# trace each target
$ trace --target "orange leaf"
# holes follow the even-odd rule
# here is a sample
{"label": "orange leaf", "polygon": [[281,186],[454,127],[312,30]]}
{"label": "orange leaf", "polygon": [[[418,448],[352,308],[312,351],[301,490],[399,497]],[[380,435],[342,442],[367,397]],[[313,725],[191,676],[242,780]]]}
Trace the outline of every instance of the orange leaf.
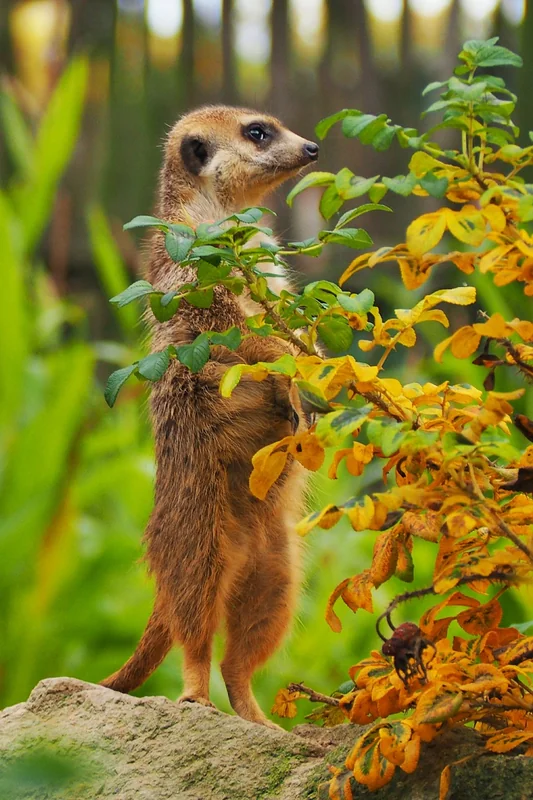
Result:
{"label": "orange leaf", "polygon": [[418,702],[416,714],[419,722],[427,724],[434,724],[442,722],[454,716],[459,710],[463,701],[463,696],[462,692],[451,693],[449,692],[443,692],[439,689],[432,689],[426,693],[427,697],[422,696]]}
{"label": "orange leaf", "polygon": [[389,531],[385,531],[376,538],[374,545],[372,563],[370,573],[374,586],[377,587],[388,580],[395,573],[398,556],[398,543],[394,534]]}
{"label": "orange leaf", "polygon": [[503,613],[502,609],[498,600],[495,598],[485,604],[473,609],[469,609],[460,613],[457,617],[458,624],[468,633],[476,635],[480,635],[493,628],[497,628],[501,620]]}
{"label": "orange leaf", "polygon": [[526,742],[533,742],[533,730],[525,731],[509,727],[488,738],[485,747],[490,751],[500,753],[507,752]]}
{"label": "orange leaf", "polygon": [[271,709],[271,713],[283,718],[294,718],[297,713],[297,708],[294,701],[298,699],[306,697],[307,696],[299,692],[291,691],[284,689],[280,689],[277,693],[273,705]]}
{"label": "orange leaf", "polygon": [[355,613],[360,607],[372,614],[373,608],[371,591],[372,587],[372,579],[369,570],[365,570],[360,574],[349,579],[345,587],[341,592],[341,596],[346,605]]}
{"label": "orange leaf", "polygon": [[339,633],[342,629],[342,624],[339,618],[333,610],[333,606],[341,595],[348,584],[350,579],[346,579],[340,583],[331,594],[327,602],[325,616],[326,621],[333,631]]}
{"label": "orange leaf", "polygon": [[439,800],[447,800],[449,794],[451,783],[451,768],[448,764],[441,772],[439,788]]}
{"label": "orange leaf", "polygon": [[259,499],[264,500],[270,488],[280,476],[286,464],[288,452],[274,449],[280,445],[280,441],[263,448],[252,457],[253,470],[250,476],[249,483],[250,490],[253,495]]}

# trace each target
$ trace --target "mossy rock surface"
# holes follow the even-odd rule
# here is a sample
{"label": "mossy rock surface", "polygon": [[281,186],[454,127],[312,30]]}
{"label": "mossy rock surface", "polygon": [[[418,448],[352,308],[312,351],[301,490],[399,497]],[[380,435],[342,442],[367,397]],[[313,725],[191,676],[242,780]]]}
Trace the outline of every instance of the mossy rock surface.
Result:
{"label": "mossy rock surface", "polygon": [[[344,726],[328,730],[302,725],[291,734],[262,727],[199,705],[177,704],[163,697],[134,698],[67,677],[41,681],[27,700],[0,713],[0,798],[4,800],[201,800],[300,800],[328,796],[324,789],[317,794],[317,786],[329,778],[328,763],[341,766],[359,731],[355,727]],[[454,731],[426,746],[419,769],[411,776],[398,772],[391,785],[376,793],[369,793],[361,786],[354,787],[354,797],[378,800],[438,800],[439,774],[446,762],[472,755],[470,760],[453,768],[450,800],[525,800],[533,797],[533,760],[518,755],[504,756],[484,755],[481,743],[472,731]]]}

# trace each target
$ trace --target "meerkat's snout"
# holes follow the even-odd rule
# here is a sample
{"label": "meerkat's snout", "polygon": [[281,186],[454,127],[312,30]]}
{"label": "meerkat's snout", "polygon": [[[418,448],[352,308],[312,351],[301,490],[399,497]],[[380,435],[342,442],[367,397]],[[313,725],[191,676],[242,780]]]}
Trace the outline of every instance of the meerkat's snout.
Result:
{"label": "meerkat's snout", "polygon": [[304,144],[303,149],[304,155],[311,161],[315,161],[318,159],[319,151],[319,146],[313,142],[309,141]]}

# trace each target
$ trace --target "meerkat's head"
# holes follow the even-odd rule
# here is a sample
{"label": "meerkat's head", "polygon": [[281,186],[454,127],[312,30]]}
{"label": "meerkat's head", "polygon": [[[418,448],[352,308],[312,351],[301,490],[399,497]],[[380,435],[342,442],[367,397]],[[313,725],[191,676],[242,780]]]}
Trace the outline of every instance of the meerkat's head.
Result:
{"label": "meerkat's head", "polygon": [[179,201],[188,203],[195,191],[214,201],[224,209],[231,212],[257,203],[270,191],[318,158],[318,145],[301,137],[284,127],[280,121],[270,115],[247,109],[224,106],[212,106],[198,109],[182,117],[171,130],[166,145],[162,190],[172,205]]}

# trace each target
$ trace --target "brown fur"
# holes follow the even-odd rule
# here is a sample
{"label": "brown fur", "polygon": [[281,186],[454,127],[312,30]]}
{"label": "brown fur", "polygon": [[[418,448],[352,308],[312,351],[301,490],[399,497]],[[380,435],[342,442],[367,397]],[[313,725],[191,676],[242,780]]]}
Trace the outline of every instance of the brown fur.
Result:
{"label": "brown fur", "polygon": [[[263,502],[252,496],[248,486],[252,457],[259,449],[291,433],[296,420],[289,396],[289,382],[281,376],[260,382],[244,378],[228,400],[221,397],[218,388],[221,377],[232,364],[274,360],[292,348],[280,339],[253,337],[243,342],[236,353],[214,347],[209,363],[196,376],[175,360],[152,390],[151,404],[156,446],[157,471],[154,508],[145,535],[148,565],[156,580],[155,608],[136,652],[120,670],[102,683],[114,690],[128,692],[140,685],[156,668],[174,643],[184,647],[184,699],[209,704],[209,676],[213,635],[224,621],[227,633],[226,651],[221,667],[232,707],[244,718],[269,725],[249,688],[253,673],[275,651],[288,627],[293,613],[298,583],[298,553],[292,526],[302,510],[302,478],[298,465],[291,462]],[[260,203],[265,194],[314,159],[302,150],[309,143],[287,130],[275,119],[249,110],[209,106],[183,117],[168,136],[160,185],[158,215],[192,224],[219,219],[244,207]],[[235,324],[244,331],[248,301],[217,287],[211,308],[197,309],[184,303],[177,317],[163,324],[152,319],[154,351],[171,344],[190,342],[203,330],[223,331]],[[154,237],[148,277],[158,289],[168,290],[190,280],[194,273],[169,261],[161,234]],[[278,132],[267,145],[251,141],[243,135],[243,127],[256,120]],[[182,143],[189,138],[203,142],[210,157],[197,166],[194,155],[183,153]]]}

